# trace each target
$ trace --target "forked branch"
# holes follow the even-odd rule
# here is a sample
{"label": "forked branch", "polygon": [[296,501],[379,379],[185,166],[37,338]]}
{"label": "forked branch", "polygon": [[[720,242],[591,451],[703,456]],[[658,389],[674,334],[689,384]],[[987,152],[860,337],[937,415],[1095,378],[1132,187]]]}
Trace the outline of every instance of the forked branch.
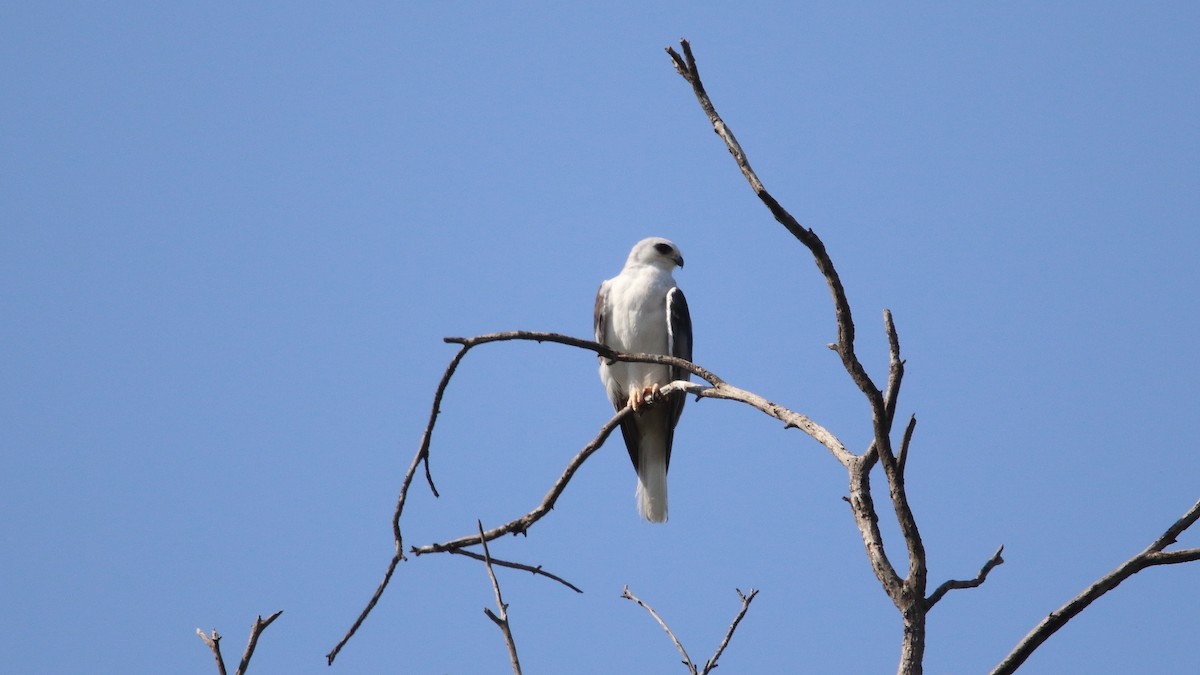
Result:
{"label": "forked branch", "polygon": [[[248,643],[234,675],[244,675],[255,650],[259,637],[264,630],[282,614],[281,609],[264,620],[260,614],[252,627]],[[222,637],[214,628],[209,635],[197,627],[196,631],[198,635],[213,652],[219,675],[227,675],[226,667],[221,652],[219,643]]]}
{"label": "forked branch", "polygon": [[[881,391],[865,370],[855,351],[855,328],[850,307],[843,284],[823,243],[813,230],[803,227],[767,190],[750,165],[746,154],[729,127],[718,113],[703,83],[689,41],[680,40],[681,54],[670,47],[666,49],[677,71],[688,83],[717,135],[721,138],[752,189],[778,222],[809,250],[832,295],[839,340],[834,346],[848,374],[868,400],[872,413],[873,441],[863,455],[852,455],[842,462],[848,471],[850,482],[849,501],[872,568],[877,578],[904,618],[904,635],[899,673],[914,675],[921,673],[925,639],[925,619],[926,557],[919,531],[905,492],[902,467],[893,453],[890,434],[905,366],[899,355],[899,341],[890,312],[883,313],[891,360],[886,390]],[[888,480],[889,493],[906,546],[909,564],[906,576],[901,578],[886,553],[870,488],[870,473],[877,459],[881,460]]]}
{"label": "forked branch", "polygon": [[496,602],[499,610],[499,614],[493,613],[490,609],[485,607],[484,611],[488,618],[500,628],[504,637],[514,675],[521,675],[521,669],[514,639],[512,634],[507,612],[508,605],[503,600],[499,584],[492,566],[492,561],[486,539],[483,538],[483,530],[481,521],[477,521],[477,528],[479,532],[482,544],[485,565],[494,590]]}
{"label": "forked branch", "polygon": [[633,601],[647,611],[665,631],[683,658],[683,663],[692,675],[709,675],[718,665],[718,661],[728,646],[738,626],[748,611],[750,604],[759,592],[752,588],[748,594],[743,594],[740,589],[736,589],[741,602],[741,608],[731,623],[713,656],[706,661],[702,669],[697,666],[690,658],[681,642],[658,613],[649,605],[637,597],[625,586],[621,597]]}
{"label": "forked branch", "polygon": [[[922,672],[926,614],[949,590],[979,587],[990,571],[1003,562],[1001,546],[973,580],[947,580],[926,599],[924,595],[927,574],[926,555],[917,526],[906,496],[904,475],[916,417],[909,418],[898,456],[893,455],[890,436],[904,364],[899,357],[899,343],[890,312],[885,312],[885,325],[891,358],[887,390],[880,392],[859,362],[854,350],[854,326],[844,289],[822,242],[811,229],[804,228],[766,190],[732,131],[718,114],[702,82],[689,42],[681,39],[682,55],[669,46],[667,50],[678,73],[689,83],[701,107],[751,187],[779,223],[810,250],[832,293],[839,334],[837,345],[831,345],[840,355],[846,370],[869,401],[873,415],[874,439],[867,451],[844,462],[852,478],[850,502],[875,573],[904,618],[904,639],[899,672],[914,674]],[[1126,578],[1150,566],[1200,561],[1200,548],[1171,551],[1163,550],[1200,517],[1200,501],[1151,545],[1043,620],[992,673],[1009,673],[1016,669],[1036,647],[1083,609]],[[907,547],[909,567],[907,576],[901,580],[885,554],[870,489],[870,470],[877,458],[883,466],[898,523]]]}
{"label": "forked branch", "polygon": [[714,654],[706,663],[702,673],[706,675],[716,668],[719,659],[728,645],[734,633],[741,621],[745,616],[751,603],[758,593],[758,589],[750,589],[749,594],[743,594],[739,589],[735,589],[741,601],[741,608],[727,630],[726,633]]}
{"label": "forked branch", "polygon": [[[444,341],[461,346],[444,372],[436,390],[428,422],[422,434],[418,450],[403,478],[392,521],[395,550],[383,577],[367,604],[339,642],[325,657],[330,665],[376,605],[386,589],[398,565],[405,557],[400,521],[406,505],[408,492],[419,467],[424,466],[428,484],[433,494],[437,496],[429,466],[431,440],[440,412],[442,399],[455,372],[468,351],[480,345],[511,341],[550,342],[591,351],[603,358],[619,361],[657,363],[679,367],[707,382],[708,386],[683,380],[669,384],[699,397],[742,401],[785,423],[785,427],[800,429],[822,444],[844,465],[854,457],[833,434],[806,416],[769,401],[762,397],[730,385],[709,370],[688,361],[672,356],[617,352],[599,343],[554,333],[527,331],[506,331],[467,338],[449,337]],[[471,534],[449,541],[410,548],[414,555],[439,552],[449,552],[479,557],[463,549],[508,534],[522,533],[548,513],[582,463],[599,449],[624,416],[629,413],[627,409],[615,414],[591,442],[575,456],[539,505],[529,512],[501,526],[480,534]],[[496,564],[517,567],[555,580],[577,591],[576,587],[538,567],[492,561]]]}

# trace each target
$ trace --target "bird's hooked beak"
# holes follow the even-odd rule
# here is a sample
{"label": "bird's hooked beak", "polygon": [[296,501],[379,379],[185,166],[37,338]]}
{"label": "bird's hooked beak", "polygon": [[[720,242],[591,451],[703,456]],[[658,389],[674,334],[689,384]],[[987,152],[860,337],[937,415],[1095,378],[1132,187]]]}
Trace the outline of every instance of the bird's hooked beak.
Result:
{"label": "bird's hooked beak", "polygon": [[684,260],[682,256],[678,254],[673,257],[673,261],[681,268],[685,267],[684,266]]}

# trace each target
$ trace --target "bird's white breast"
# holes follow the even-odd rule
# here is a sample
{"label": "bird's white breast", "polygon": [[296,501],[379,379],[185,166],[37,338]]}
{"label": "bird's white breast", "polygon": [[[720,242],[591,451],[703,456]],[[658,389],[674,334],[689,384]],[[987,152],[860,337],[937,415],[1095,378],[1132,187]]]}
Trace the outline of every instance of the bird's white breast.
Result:
{"label": "bird's white breast", "polygon": [[[626,269],[618,276],[608,281],[607,306],[606,343],[617,351],[667,354],[669,345],[666,293],[675,285],[670,273],[648,266],[643,266],[635,269]],[[615,363],[610,365],[602,364],[602,371],[607,370],[617,390],[627,392],[631,386],[647,387],[653,384],[663,385],[670,381],[669,369],[665,366],[640,363]]]}

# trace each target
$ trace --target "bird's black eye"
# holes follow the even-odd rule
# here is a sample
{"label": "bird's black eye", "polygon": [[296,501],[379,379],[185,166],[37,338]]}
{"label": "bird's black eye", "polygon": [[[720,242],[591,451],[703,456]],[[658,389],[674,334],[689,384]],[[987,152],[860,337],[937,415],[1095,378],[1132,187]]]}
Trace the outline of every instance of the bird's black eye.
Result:
{"label": "bird's black eye", "polygon": [[654,246],[657,251],[663,255],[670,255],[673,251],[671,246],[667,244],[663,243],[656,243]]}

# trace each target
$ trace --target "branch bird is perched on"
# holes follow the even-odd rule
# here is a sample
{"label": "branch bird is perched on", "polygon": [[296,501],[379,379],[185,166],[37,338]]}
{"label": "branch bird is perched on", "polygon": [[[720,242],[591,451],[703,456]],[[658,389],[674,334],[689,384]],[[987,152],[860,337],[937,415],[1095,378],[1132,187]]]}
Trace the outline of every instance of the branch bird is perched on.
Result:
{"label": "branch bird is perched on", "polygon": [[[687,304],[682,292],[675,284],[672,273],[675,266],[684,267],[683,258],[674,243],[664,238],[652,237],[638,242],[632,249],[620,273],[601,284],[595,303],[594,320],[596,341],[620,352],[671,355],[691,361],[692,357],[692,328]],[[684,392],[674,392],[664,398],[658,395],[659,388],[673,381],[691,379],[688,372],[671,366],[647,363],[611,362],[601,356],[599,372],[609,399],[618,411],[629,405],[636,411],[622,420],[621,431],[638,477],[636,498],[639,513],[650,522],[665,522],[668,516],[666,479],[675,428],[685,403]]]}

